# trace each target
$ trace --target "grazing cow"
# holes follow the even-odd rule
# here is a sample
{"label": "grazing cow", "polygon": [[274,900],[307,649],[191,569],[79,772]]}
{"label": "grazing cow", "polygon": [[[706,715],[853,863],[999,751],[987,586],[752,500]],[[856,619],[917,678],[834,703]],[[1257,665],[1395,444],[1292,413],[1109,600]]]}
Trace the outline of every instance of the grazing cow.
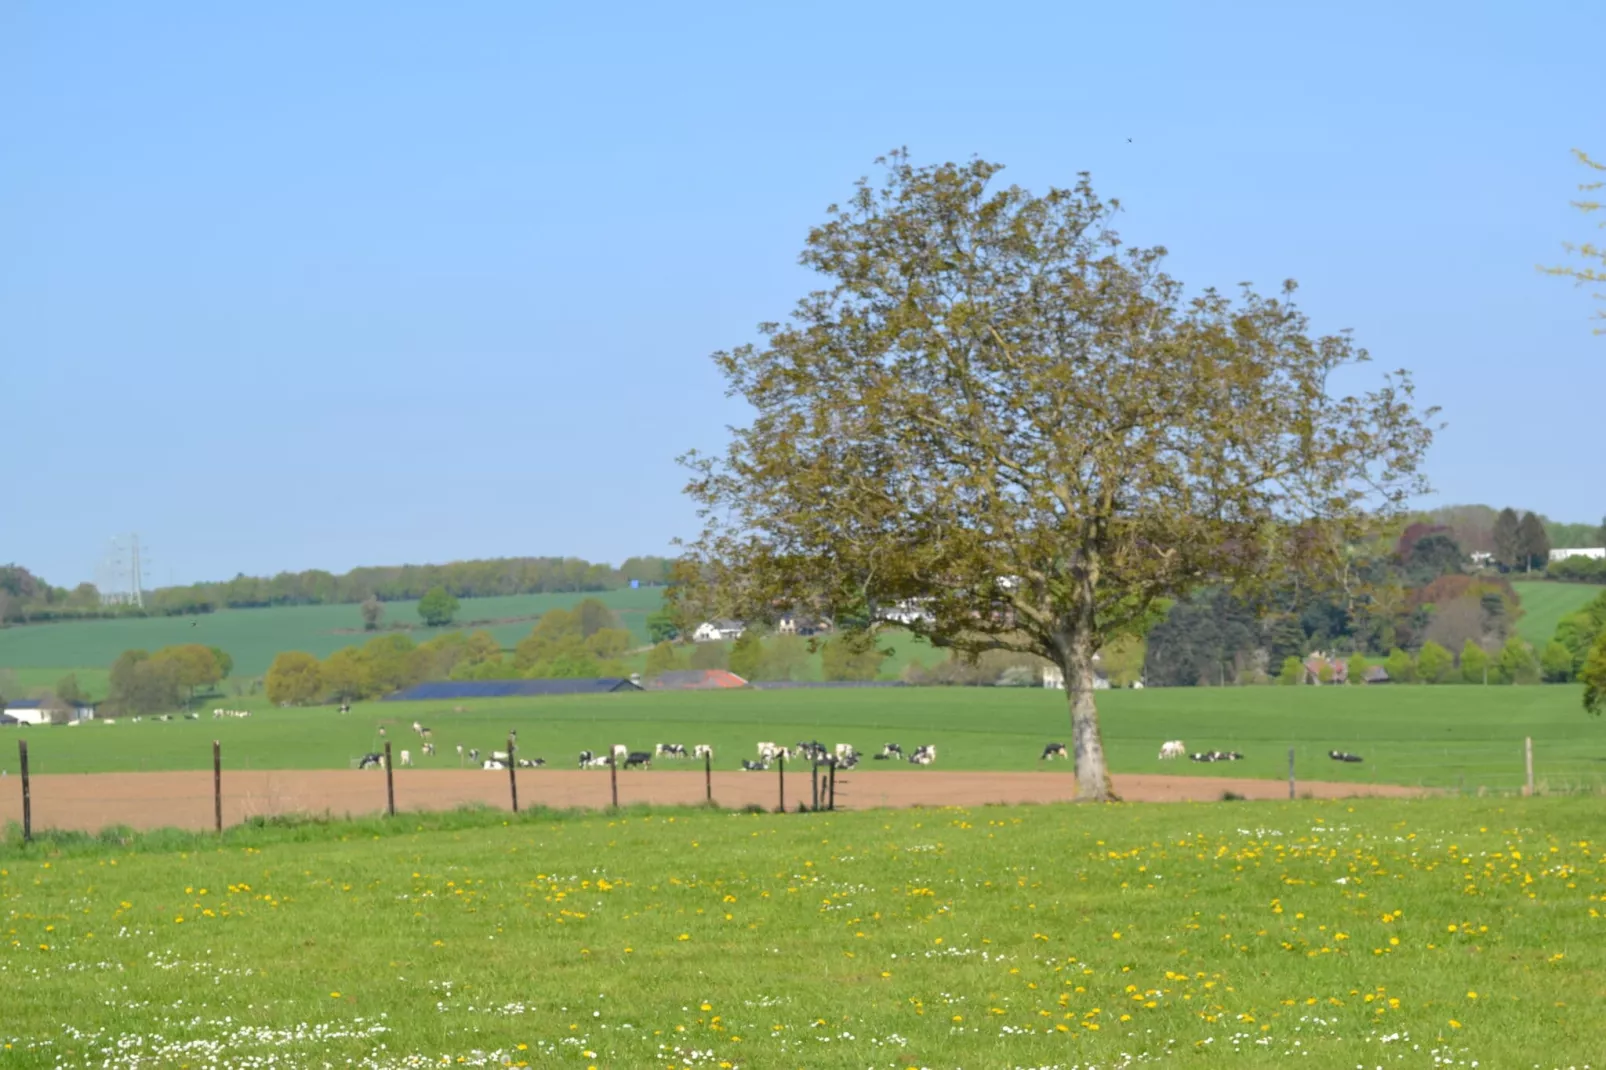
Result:
{"label": "grazing cow", "polygon": [[1050,742],[1045,747],[1040,757],[1040,761],[1047,760],[1052,760],[1056,758],[1064,760],[1069,758],[1067,746],[1065,744],[1057,742]]}
{"label": "grazing cow", "polygon": [[929,765],[934,763],[936,756],[936,745],[919,745],[914,752],[908,759],[912,764]]}
{"label": "grazing cow", "polygon": [[480,751],[476,748],[471,748],[468,752],[469,762],[477,764],[480,762]]}
{"label": "grazing cow", "polygon": [[594,753],[589,750],[582,750],[578,756],[578,766],[583,769],[588,767],[595,757]]}
{"label": "grazing cow", "polygon": [[627,769],[638,766],[650,769],[653,755],[647,752],[629,752],[623,767]]}
{"label": "grazing cow", "polygon": [[423,727],[420,722],[416,721],[412,723],[412,730],[418,734],[422,734],[423,730]]}
{"label": "grazing cow", "polygon": [[435,755],[435,745],[430,742],[425,742],[422,746],[422,751],[425,756],[434,757]]}
{"label": "grazing cow", "polygon": [[885,743],[881,752],[877,757],[883,760],[889,759],[894,757],[903,758],[903,751],[900,745],[893,742]]}
{"label": "grazing cow", "polygon": [[712,759],[714,755],[714,750],[710,745],[702,744],[698,744],[693,746],[693,757],[700,759]]}
{"label": "grazing cow", "polygon": [[517,759],[518,766],[522,768],[539,768],[546,765],[545,758],[537,757],[532,759],[522,758]]}
{"label": "grazing cow", "polygon": [[658,745],[663,749],[659,752],[669,757],[684,759],[688,757],[687,751],[684,745],[676,743],[671,744],[664,744]]}
{"label": "grazing cow", "polygon": [[411,751],[407,749],[400,750],[400,767],[410,767],[412,763]]}
{"label": "grazing cow", "polygon": [[465,751],[463,745],[459,744],[456,747],[456,751],[460,761],[463,759]]}
{"label": "grazing cow", "polygon": [[342,714],[346,714],[350,712],[350,705],[349,701],[343,701],[338,708],[338,711]]}
{"label": "grazing cow", "polygon": [[358,769],[379,768],[383,766],[383,755],[376,752],[372,752],[365,755],[360,759]]}
{"label": "grazing cow", "polygon": [[506,763],[509,759],[508,753],[500,751],[492,751],[489,758],[494,761],[498,761]]}
{"label": "grazing cow", "polygon": [[506,765],[502,762],[488,759],[482,763],[482,768],[486,770],[501,770],[506,769]]}
{"label": "grazing cow", "polygon": [[777,745],[773,742],[766,741],[757,743],[756,748],[760,760],[767,762],[772,760],[777,752]]}
{"label": "grazing cow", "polygon": [[1214,750],[1206,752],[1190,754],[1189,758],[1194,761],[1201,762],[1236,761],[1242,759],[1243,755],[1238,752],[1224,752]]}
{"label": "grazing cow", "polygon": [[1329,756],[1332,760],[1344,762],[1357,763],[1363,762],[1364,759],[1358,755],[1334,750],[1329,752]]}
{"label": "grazing cow", "polygon": [[387,729],[383,726],[378,727],[378,734],[381,738],[385,738],[387,734]]}
{"label": "grazing cow", "polygon": [[768,762],[762,761],[742,760],[741,767],[743,771],[763,771],[768,769]]}
{"label": "grazing cow", "polygon": [[426,726],[421,728],[419,734],[422,739],[427,740],[432,739],[432,729]]}
{"label": "grazing cow", "polygon": [[196,712],[188,712],[184,715],[186,720],[199,720],[200,714]]}
{"label": "grazing cow", "polygon": [[1159,760],[1169,760],[1179,758],[1187,753],[1185,745],[1181,740],[1174,740],[1163,743],[1159,753]]}
{"label": "grazing cow", "polygon": [[847,759],[851,757],[856,757],[858,753],[852,744],[842,743],[837,743],[834,748],[834,752],[837,757],[841,759]]}
{"label": "grazing cow", "polygon": [[611,748],[612,757],[617,760],[626,760],[629,753],[627,746],[620,744],[616,744]]}

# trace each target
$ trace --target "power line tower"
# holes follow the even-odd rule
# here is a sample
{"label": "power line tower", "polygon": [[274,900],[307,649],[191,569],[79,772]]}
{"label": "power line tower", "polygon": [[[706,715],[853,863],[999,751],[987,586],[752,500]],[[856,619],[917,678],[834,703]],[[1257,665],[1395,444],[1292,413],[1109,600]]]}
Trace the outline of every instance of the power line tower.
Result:
{"label": "power line tower", "polygon": [[108,605],[131,605],[143,608],[143,571],[148,562],[148,555],[143,558],[138,534],[113,537],[107,557],[98,571],[97,585],[100,589],[102,603]]}

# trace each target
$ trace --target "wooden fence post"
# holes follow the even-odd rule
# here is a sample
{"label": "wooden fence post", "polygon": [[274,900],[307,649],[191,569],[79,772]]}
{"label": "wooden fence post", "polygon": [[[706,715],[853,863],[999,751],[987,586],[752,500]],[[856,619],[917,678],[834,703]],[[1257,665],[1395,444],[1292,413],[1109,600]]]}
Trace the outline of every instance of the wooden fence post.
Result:
{"label": "wooden fence post", "polygon": [[519,805],[516,778],[515,738],[510,734],[507,746],[507,752],[512,811],[516,815],[519,811]]}
{"label": "wooden fence post", "polygon": [[819,776],[819,763],[816,761],[811,763],[811,770],[812,810],[818,811],[820,807]]}
{"label": "wooden fence post", "polygon": [[392,747],[391,741],[386,740],[384,748],[384,760],[387,794],[387,815],[393,817],[395,813],[395,802],[393,778]]}
{"label": "wooden fence post", "polygon": [[828,776],[829,780],[828,794],[829,798],[828,809],[834,812],[835,806],[835,787],[837,768],[836,763],[832,763],[829,768]]}
{"label": "wooden fence post", "polygon": [[1525,737],[1525,766],[1526,780],[1525,795],[1533,796],[1535,790],[1533,756],[1533,745],[1531,737]]}
{"label": "wooden fence post", "polygon": [[785,803],[784,780],[785,761],[784,757],[779,757],[777,761],[779,773],[779,812],[785,814]]}
{"label": "wooden fence post", "polygon": [[619,805],[618,798],[617,765],[617,755],[612,755],[609,762],[612,804],[613,809],[617,810]]}
{"label": "wooden fence post", "polygon": [[23,828],[23,837],[25,842],[31,842],[31,795],[28,747],[26,740],[19,739],[19,750],[22,798]]}
{"label": "wooden fence post", "polygon": [[1295,749],[1291,746],[1288,751],[1288,773],[1289,797],[1291,800],[1296,798],[1295,753]]}
{"label": "wooden fence post", "polygon": [[214,799],[214,809],[215,829],[220,835],[223,828],[221,784],[221,752],[219,740],[214,740],[213,745]]}
{"label": "wooden fence post", "polygon": [[705,763],[705,798],[708,803],[712,804],[711,765],[711,754],[706,751],[704,755]]}

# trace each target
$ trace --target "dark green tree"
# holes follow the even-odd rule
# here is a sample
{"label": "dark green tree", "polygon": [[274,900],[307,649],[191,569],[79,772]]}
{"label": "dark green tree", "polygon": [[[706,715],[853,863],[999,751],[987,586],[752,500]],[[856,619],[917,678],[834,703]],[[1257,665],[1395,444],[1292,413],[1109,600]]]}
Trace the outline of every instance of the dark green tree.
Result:
{"label": "dark green tree", "polygon": [[1551,546],[1549,537],[1544,524],[1537,514],[1531,512],[1524,514],[1519,524],[1517,542],[1517,553],[1520,566],[1524,572],[1530,572],[1536,569],[1543,571],[1548,563]]}
{"label": "dark green tree", "polygon": [[441,627],[451,623],[459,608],[459,601],[442,586],[436,586],[428,591],[421,599],[418,605],[418,613],[426,625],[432,627]]}
{"label": "dark green tree", "polygon": [[1520,521],[1516,512],[1508,506],[1497,515],[1493,530],[1494,560],[1503,569],[1507,570],[1517,567],[1520,561],[1522,549],[1519,531]]}
{"label": "dark green tree", "polygon": [[727,666],[730,672],[749,681],[757,679],[763,662],[764,652],[761,640],[755,629],[748,627],[733,643],[729,653]]}
{"label": "dark green tree", "polygon": [[680,629],[675,615],[668,606],[662,606],[647,616],[647,626],[650,638],[656,643],[675,640],[680,637]]}

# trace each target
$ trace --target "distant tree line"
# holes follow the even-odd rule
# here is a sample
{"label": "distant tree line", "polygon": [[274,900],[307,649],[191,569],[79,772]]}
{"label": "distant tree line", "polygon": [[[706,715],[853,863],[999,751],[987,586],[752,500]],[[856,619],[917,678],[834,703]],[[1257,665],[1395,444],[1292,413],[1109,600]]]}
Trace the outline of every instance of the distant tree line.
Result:
{"label": "distant tree line", "polygon": [[232,673],[233,658],[224,650],[199,644],[182,644],[162,648],[154,652],[139,649],[124,651],[111,666],[107,707],[109,712],[130,715],[140,715],[175,709],[196,695],[213,688]]}
{"label": "distant tree line", "polygon": [[505,650],[489,631],[450,631],[419,644],[406,634],[394,633],[377,636],[362,644],[345,647],[320,660],[309,653],[294,651],[278,654],[264,679],[266,694],[274,704],[311,705],[319,702],[377,698],[425,681],[536,678],[590,678],[625,675],[626,670],[621,660],[635,643],[612,610],[596,598],[586,598],[570,609],[550,609],[511,651]]}
{"label": "distant tree line", "polygon": [[616,568],[575,558],[513,558],[472,560],[446,564],[361,567],[339,575],[321,570],[281,573],[272,577],[237,576],[227,581],[161,588],[144,594],[145,606],[101,605],[101,594],[94,584],[84,583],[70,590],[52,586],[18,565],[0,566],[0,624],[132,616],[172,616],[206,613],[221,608],[245,608],[288,605],[381,603],[420,599],[437,586],[455,598],[614,590],[635,582],[648,587],[668,583],[670,562],[666,557],[632,557]]}

